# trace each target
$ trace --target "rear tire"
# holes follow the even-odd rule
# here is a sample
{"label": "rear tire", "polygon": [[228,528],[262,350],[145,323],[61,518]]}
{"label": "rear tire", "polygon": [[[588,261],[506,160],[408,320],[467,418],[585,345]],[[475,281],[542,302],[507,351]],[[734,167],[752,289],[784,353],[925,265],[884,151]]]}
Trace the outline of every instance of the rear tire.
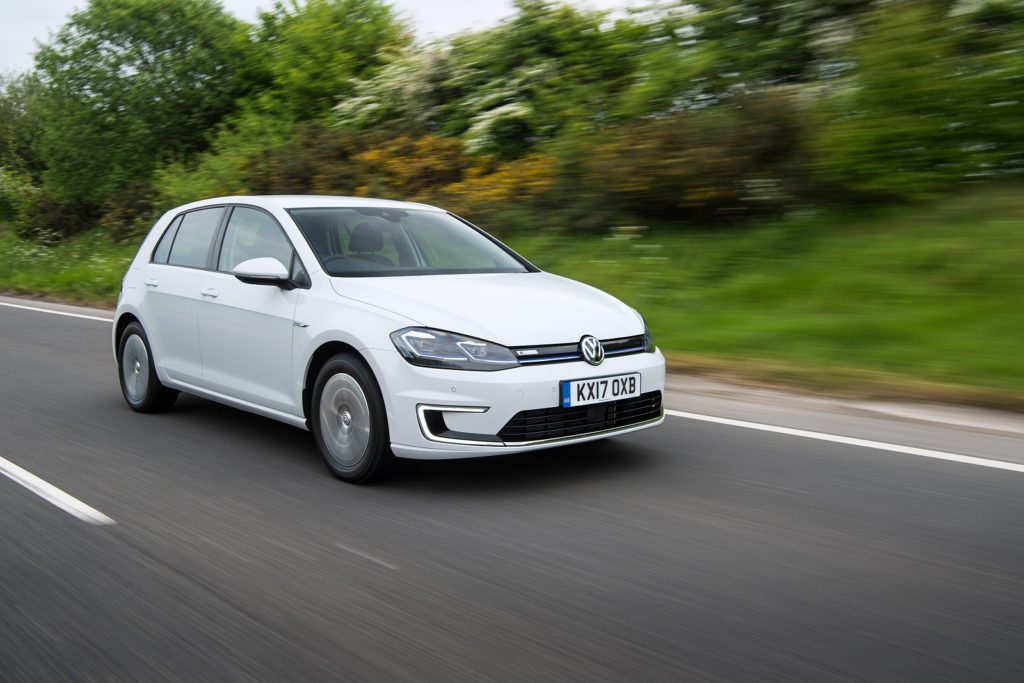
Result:
{"label": "rear tire", "polygon": [[328,469],[337,477],[350,483],[368,483],[387,475],[394,458],[391,452],[385,405],[378,385],[369,367],[358,357],[352,354],[343,353],[334,356],[321,368],[313,388],[310,415],[310,425],[318,448]]}
{"label": "rear tire", "polygon": [[173,405],[178,396],[178,392],[163,385],[157,375],[149,342],[141,325],[135,321],[127,325],[120,338],[118,348],[118,371],[122,393],[130,408],[138,412],[147,413],[157,412],[168,409]]}

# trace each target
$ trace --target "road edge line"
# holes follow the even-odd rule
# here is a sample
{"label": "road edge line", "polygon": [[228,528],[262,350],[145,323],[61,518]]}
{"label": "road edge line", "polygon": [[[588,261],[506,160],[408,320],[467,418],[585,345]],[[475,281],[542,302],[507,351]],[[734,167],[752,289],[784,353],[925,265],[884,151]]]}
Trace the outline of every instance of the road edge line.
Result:
{"label": "road edge line", "polygon": [[1024,464],[915,447],[799,429],[680,411],[667,409],[665,414],[682,418],[774,433],[862,447],[960,463],[1024,473]]}
{"label": "road edge line", "polygon": [[70,317],[99,321],[109,323],[113,322],[113,318],[106,318],[102,317],[56,310],[46,308],[29,306],[0,301],[0,306],[4,306],[17,309],[46,313]]}

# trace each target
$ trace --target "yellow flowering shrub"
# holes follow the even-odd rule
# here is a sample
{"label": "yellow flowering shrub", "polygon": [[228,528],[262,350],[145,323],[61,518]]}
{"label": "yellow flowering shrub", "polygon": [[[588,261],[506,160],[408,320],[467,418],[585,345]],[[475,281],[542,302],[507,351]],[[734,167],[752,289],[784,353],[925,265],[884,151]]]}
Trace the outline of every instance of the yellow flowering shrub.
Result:
{"label": "yellow flowering shrub", "polygon": [[558,182],[556,158],[548,154],[536,153],[511,161],[499,162],[493,157],[481,157],[468,169],[462,179],[443,188],[443,196],[452,211],[469,213],[496,208],[507,205],[518,205],[539,199],[553,191]]}
{"label": "yellow flowering shrub", "polygon": [[413,201],[430,201],[436,198],[438,189],[459,180],[469,165],[469,161],[462,153],[462,143],[457,139],[431,135],[417,137],[402,135],[366,149],[354,156],[361,181],[355,190],[357,195],[382,197]]}

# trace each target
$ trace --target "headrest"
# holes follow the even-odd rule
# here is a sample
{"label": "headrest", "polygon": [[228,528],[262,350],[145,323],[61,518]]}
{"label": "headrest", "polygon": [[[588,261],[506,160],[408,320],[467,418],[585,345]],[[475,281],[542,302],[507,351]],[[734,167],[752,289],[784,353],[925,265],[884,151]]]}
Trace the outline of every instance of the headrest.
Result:
{"label": "headrest", "polygon": [[349,251],[357,253],[374,252],[380,251],[384,246],[383,234],[379,227],[372,223],[358,223],[350,237],[349,244]]}

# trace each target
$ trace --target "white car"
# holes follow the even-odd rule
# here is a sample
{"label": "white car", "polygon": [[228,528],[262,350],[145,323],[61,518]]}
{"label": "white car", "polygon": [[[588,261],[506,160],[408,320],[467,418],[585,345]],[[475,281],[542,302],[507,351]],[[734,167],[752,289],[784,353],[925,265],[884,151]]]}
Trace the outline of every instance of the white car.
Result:
{"label": "white car", "polygon": [[113,342],[124,399],[135,411],[150,412],[170,407],[180,390],[311,430],[329,469],[341,479],[363,483],[381,475],[393,457],[443,459],[512,453],[587,441],[647,428],[663,421],[664,360],[639,313],[602,291],[540,270],[489,235],[451,213],[427,205],[371,199],[318,196],[269,196],[212,198],[170,210],[155,223],[126,274],[116,310]]}

